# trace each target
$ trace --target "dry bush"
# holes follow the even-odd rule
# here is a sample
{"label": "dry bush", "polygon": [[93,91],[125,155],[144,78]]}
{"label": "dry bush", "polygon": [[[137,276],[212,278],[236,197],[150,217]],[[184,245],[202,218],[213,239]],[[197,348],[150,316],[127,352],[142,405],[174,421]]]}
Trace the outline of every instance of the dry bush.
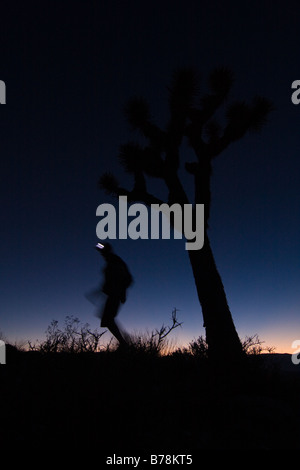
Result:
{"label": "dry bush", "polygon": [[98,352],[104,349],[104,346],[99,343],[106,331],[100,333],[98,330],[91,330],[88,323],[81,325],[79,319],[72,316],[67,316],[65,320],[64,328],[60,330],[57,320],[52,320],[46,331],[46,340],[37,345],[29,342],[29,350],[33,351],[37,351],[45,353],[60,352],[76,353],[87,352]]}
{"label": "dry bush", "polygon": [[129,346],[130,350],[136,353],[145,354],[156,356],[169,354],[168,353],[171,348],[168,336],[171,332],[177,328],[182,325],[182,322],[178,322],[177,315],[177,309],[175,308],[172,312],[172,326],[167,326],[163,324],[160,329],[156,329],[150,333],[149,332],[143,333],[138,333],[131,335],[128,339]]}

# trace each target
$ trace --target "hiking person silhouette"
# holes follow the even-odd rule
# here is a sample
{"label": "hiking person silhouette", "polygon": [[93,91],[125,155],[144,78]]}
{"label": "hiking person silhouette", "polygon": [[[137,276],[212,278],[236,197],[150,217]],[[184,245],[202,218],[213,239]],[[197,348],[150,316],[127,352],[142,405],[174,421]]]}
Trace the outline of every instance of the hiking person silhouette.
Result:
{"label": "hiking person silhouette", "polygon": [[100,327],[106,327],[114,335],[121,345],[128,345],[116,322],[115,317],[117,316],[121,303],[126,303],[126,296],[128,287],[132,284],[133,280],[126,264],[119,256],[114,253],[110,243],[105,243],[105,245],[98,243],[95,248],[102,255],[106,262],[106,265],[104,269],[104,283],[102,287],[102,291],[107,297],[103,310],[99,315],[101,319]]}

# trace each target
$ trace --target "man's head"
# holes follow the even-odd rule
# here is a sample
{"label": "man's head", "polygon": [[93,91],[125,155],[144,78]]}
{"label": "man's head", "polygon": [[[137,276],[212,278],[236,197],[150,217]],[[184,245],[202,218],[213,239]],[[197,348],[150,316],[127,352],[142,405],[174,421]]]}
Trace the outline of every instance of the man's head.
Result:
{"label": "man's head", "polygon": [[107,242],[108,243],[103,244],[99,243],[96,245],[97,252],[98,250],[105,258],[108,255],[113,251],[112,248],[111,244]]}

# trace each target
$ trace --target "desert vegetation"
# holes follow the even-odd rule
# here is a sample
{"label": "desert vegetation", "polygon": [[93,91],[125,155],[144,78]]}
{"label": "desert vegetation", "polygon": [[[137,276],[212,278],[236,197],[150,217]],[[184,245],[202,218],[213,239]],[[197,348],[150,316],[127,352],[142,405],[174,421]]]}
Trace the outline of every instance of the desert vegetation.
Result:
{"label": "desert vegetation", "polygon": [[[112,336],[110,340],[107,340],[107,330],[101,331],[98,329],[91,330],[89,323],[82,323],[76,316],[66,316],[62,328],[57,320],[52,320],[45,333],[45,339],[40,341],[33,342],[29,341],[22,347],[16,347],[16,349],[42,353],[67,353],[71,354],[88,353],[113,353],[119,351],[119,344]],[[160,327],[151,331],[135,332],[127,336],[128,346],[127,350],[121,349],[122,354],[131,354],[150,355],[154,357],[167,356],[184,356],[204,359],[208,359],[208,346],[205,338],[202,336],[192,340],[187,346],[177,347],[172,340],[172,332],[179,327],[181,327],[183,322],[179,322],[177,315],[177,309],[174,308],[171,315],[171,325],[164,324]],[[264,343],[256,333],[255,335],[245,337],[242,341],[242,346],[244,353],[248,356],[274,352],[275,348],[268,346],[264,346]]]}
{"label": "desert vegetation", "polygon": [[216,449],[299,449],[299,433],[298,428],[300,380],[297,373],[287,375],[264,362],[271,351],[256,335],[241,340],[246,357],[243,362],[232,367],[225,350],[218,364],[210,362],[206,340],[202,336],[179,348],[172,343],[172,333],[182,325],[173,309],[170,323],[152,331],[132,334],[129,347],[125,350],[112,340],[104,339],[108,332],[93,330],[74,316],[66,317],[64,326],[53,320],[46,331],[45,339],[20,348],[7,345],[7,364],[0,367],[1,390],[0,395],[2,427],[0,433],[3,448],[32,449],[96,449],[100,455],[110,452],[125,452],[131,449],[141,452],[152,452],[155,448],[165,452],[182,453]]}

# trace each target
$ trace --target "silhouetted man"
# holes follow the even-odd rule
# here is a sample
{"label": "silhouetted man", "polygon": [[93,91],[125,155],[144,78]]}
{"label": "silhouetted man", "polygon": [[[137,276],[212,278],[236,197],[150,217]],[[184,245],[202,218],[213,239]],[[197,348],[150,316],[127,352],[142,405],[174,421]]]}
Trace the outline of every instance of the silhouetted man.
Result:
{"label": "silhouetted man", "polygon": [[102,292],[107,295],[107,298],[101,315],[101,327],[106,327],[115,336],[119,343],[123,345],[127,344],[115,320],[121,303],[125,303],[126,299],[126,294],[127,288],[132,284],[133,279],[125,262],[113,252],[111,245],[107,243],[103,245],[99,243],[96,246],[97,251],[102,255],[106,262],[106,265],[104,269],[104,273],[105,279],[102,288]]}

